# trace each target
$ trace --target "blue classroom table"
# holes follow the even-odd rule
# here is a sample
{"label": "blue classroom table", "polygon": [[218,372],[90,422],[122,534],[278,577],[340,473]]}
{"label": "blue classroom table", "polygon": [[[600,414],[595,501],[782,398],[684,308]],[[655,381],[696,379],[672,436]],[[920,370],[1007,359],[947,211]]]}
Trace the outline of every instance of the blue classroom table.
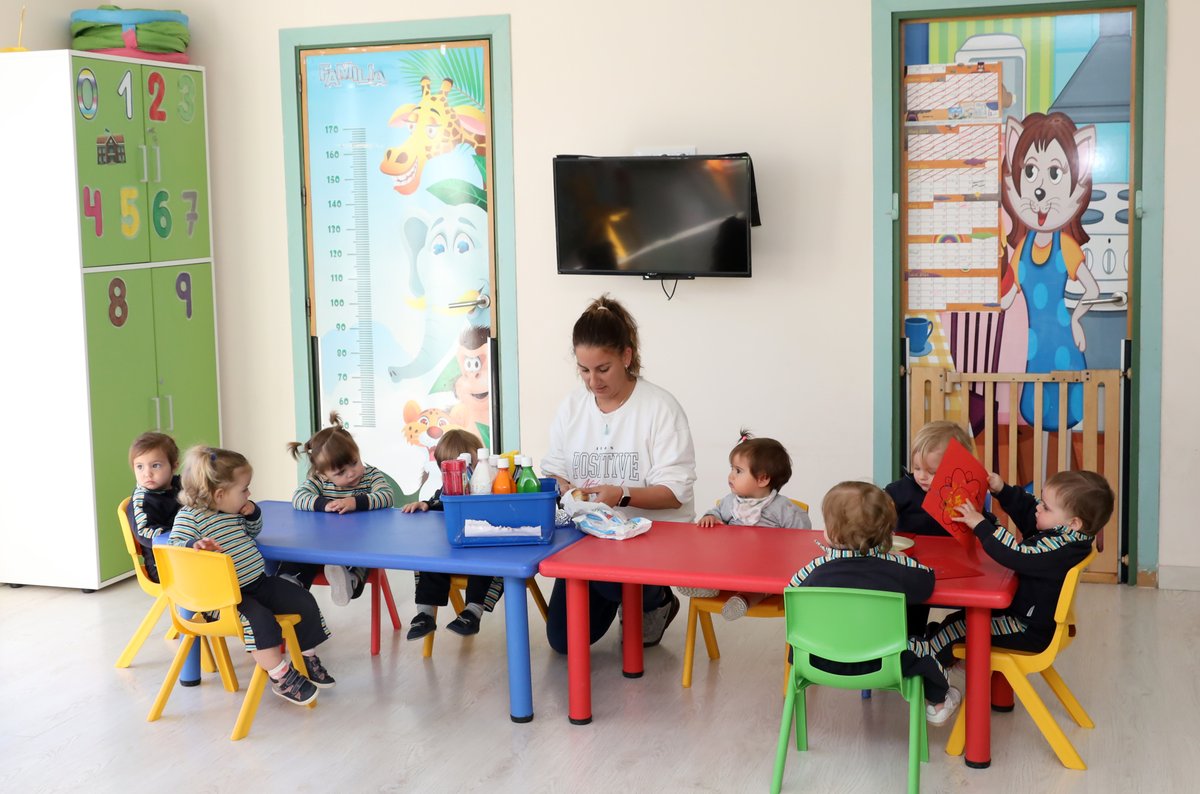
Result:
{"label": "blue classroom table", "polygon": [[455,548],[447,540],[443,512],[404,513],[397,508],[344,514],[295,511],[290,502],[266,501],[258,503],[263,513],[263,528],[256,540],[265,559],[272,560],[391,569],[436,571],[451,574],[500,576],[504,578],[507,652],[510,696],[510,718],[515,722],[529,722],[533,717],[526,580],[537,572],[540,561],[583,538],[583,534],[574,528],[558,528],[549,544],[536,544]]}

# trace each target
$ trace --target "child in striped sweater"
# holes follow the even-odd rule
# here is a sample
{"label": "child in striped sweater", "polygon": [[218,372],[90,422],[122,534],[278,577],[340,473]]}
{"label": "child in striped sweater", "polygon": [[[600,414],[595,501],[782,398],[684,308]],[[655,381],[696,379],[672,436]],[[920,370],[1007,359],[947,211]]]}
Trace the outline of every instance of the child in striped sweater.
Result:
{"label": "child in striped sweater", "polygon": [[[394,496],[384,473],[375,467],[363,464],[357,444],[343,425],[337,412],[330,413],[331,426],[320,430],[306,443],[290,442],[288,447],[294,459],[298,460],[301,454],[308,454],[310,467],[308,477],[295,491],[292,502],[295,509],[343,514],[356,511],[389,508],[393,506]],[[292,579],[306,588],[310,587],[317,573],[323,571],[330,586],[332,602],[342,607],[360,595],[365,585],[368,569],[335,565],[320,565],[303,563],[283,563],[278,574]]]}
{"label": "child in striped sweater", "polygon": [[[317,689],[332,687],[336,683],[317,657],[314,649],[330,635],[312,594],[279,577],[266,575],[264,560],[254,540],[263,527],[261,509],[249,499],[252,468],[244,455],[228,450],[199,446],[187,451],[182,474],[181,508],[176,515],[168,542],[172,545],[228,554],[232,558],[242,598],[237,607],[242,618],[243,642],[257,664],[269,673],[274,693],[294,704],[307,704],[317,696]],[[295,628],[306,669],[303,674],[293,669],[279,648],[283,639],[275,614],[299,614],[301,619]]]}

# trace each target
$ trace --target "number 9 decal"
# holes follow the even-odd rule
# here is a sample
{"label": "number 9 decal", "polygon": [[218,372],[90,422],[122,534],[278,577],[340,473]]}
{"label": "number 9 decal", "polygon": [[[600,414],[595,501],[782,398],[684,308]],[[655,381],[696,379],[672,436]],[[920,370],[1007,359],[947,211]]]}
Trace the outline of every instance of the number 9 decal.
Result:
{"label": "number 9 decal", "polygon": [[87,120],[91,120],[96,116],[98,108],[98,88],[96,76],[89,68],[83,68],[78,73],[76,85],[76,92],[77,106],[82,117]]}
{"label": "number 9 decal", "polygon": [[185,303],[186,309],[185,310],[186,318],[190,320],[192,317],[193,306],[192,297],[192,282],[190,272],[184,271],[177,276],[175,283],[175,289],[177,297]]}

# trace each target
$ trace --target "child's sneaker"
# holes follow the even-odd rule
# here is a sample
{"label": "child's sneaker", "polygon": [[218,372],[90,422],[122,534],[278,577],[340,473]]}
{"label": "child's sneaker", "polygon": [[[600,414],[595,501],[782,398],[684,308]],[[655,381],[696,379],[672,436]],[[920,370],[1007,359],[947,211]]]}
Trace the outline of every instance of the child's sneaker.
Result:
{"label": "child's sneaker", "polygon": [[324,574],[331,590],[331,598],[333,603],[338,606],[344,606],[348,605],[356,585],[355,578],[347,567],[336,565],[324,565]]}
{"label": "child's sneaker", "polygon": [[643,612],[643,647],[650,647],[657,646],[661,641],[669,624],[673,621],[680,609],[680,602],[677,596],[667,587],[668,601],[656,608]]}
{"label": "child's sneaker", "polygon": [[447,629],[456,633],[462,636],[470,636],[478,633],[480,629],[480,618],[472,611],[468,609],[464,609],[457,617],[446,625]]}
{"label": "child's sneaker", "polygon": [[691,598],[700,597],[713,597],[719,594],[719,590],[711,588],[689,587],[680,587],[677,588],[680,595]]}
{"label": "child's sneaker", "polygon": [[722,609],[722,616],[728,621],[732,621],[743,617],[746,613],[749,607],[745,599],[740,595],[734,595],[727,600]]}
{"label": "child's sneaker", "polygon": [[416,640],[424,637],[430,633],[436,630],[436,623],[432,615],[422,612],[416,615],[410,622],[410,628],[407,633],[406,640]]}
{"label": "child's sneaker", "polygon": [[333,687],[335,683],[335,679],[330,675],[317,656],[303,656],[307,672],[308,679],[313,685],[319,689],[324,689]]}
{"label": "child's sneaker", "polygon": [[308,679],[300,675],[294,668],[289,666],[287,671],[280,680],[271,679],[271,688],[274,693],[284,699],[297,705],[306,705],[316,698],[318,693],[317,687]]}
{"label": "child's sneaker", "polygon": [[936,726],[942,726],[949,720],[961,702],[961,693],[956,687],[950,686],[947,692],[944,702],[940,705],[926,704],[926,714],[929,724]]}

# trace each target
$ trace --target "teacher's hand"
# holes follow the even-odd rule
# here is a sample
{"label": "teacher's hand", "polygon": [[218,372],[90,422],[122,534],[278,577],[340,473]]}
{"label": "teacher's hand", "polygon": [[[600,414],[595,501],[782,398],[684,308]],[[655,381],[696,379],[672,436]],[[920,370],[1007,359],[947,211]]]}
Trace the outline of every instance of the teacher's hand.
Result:
{"label": "teacher's hand", "polygon": [[598,501],[610,507],[617,507],[623,495],[623,490],[620,486],[610,485],[601,485],[579,489],[585,494],[590,495],[595,494],[593,501]]}

